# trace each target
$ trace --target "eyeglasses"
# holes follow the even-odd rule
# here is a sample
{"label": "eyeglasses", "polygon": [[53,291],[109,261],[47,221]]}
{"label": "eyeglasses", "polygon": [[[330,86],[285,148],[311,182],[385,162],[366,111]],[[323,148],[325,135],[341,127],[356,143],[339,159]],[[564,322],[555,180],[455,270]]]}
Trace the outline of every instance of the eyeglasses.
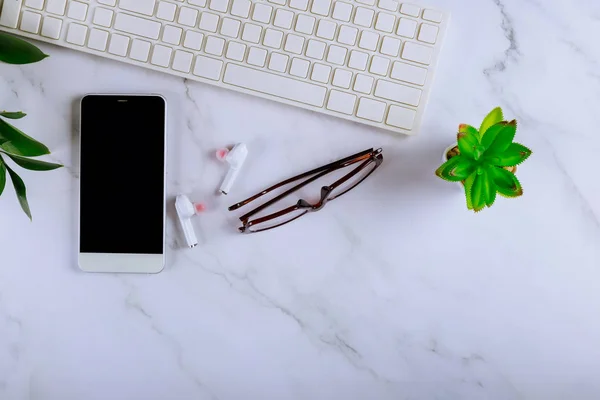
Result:
{"label": "eyeglasses", "polygon": [[[243,225],[238,229],[243,233],[251,233],[263,231],[278,227],[293,221],[311,212],[319,211],[330,201],[340,197],[360,184],[378,168],[383,161],[383,149],[369,149],[280,182],[243,201],[229,207],[229,211],[234,211],[266,195],[271,192],[294,182],[304,180],[284,192],[247,213],[239,218]],[[249,219],[252,217],[293,193],[303,188],[313,182],[331,173],[355,164],[360,164],[351,171],[330,185],[321,187],[320,201],[313,204],[301,198],[296,204],[259,218]]]}

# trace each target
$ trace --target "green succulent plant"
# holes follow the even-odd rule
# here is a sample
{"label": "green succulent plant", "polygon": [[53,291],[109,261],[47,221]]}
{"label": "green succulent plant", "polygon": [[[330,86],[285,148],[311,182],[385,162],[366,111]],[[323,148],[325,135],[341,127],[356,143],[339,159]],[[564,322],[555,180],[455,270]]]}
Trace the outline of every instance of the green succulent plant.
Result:
{"label": "green succulent plant", "polygon": [[494,203],[498,194],[511,198],[518,197],[523,194],[522,186],[513,172],[517,168],[512,168],[524,162],[532,153],[530,149],[518,143],[513,142],[517,128],[517,120],[505,121],[502,110],[498,107],[490,112],[483,121],[479,130],[467,124],[460,125],[458,135],[458,150],[442,165],[436,171],[437,176],[447,181],[454,182],[462,182],[465,192],[468,209],[478,212],[486,207],[491,207]]}
{"label": "green succulent plant", "polygon": [[[4,191],[8,175],[11,180],[21,207],[28,217],[32,219],[30,208],[27,200],[26,187],[22,179],[7,162],[7,158],[22,168],[35,171],[47,171],[62,167],[63,165],[41,161],[33,158],[51,153],[46,146],[27,135],[5,120],[16,120],[27,116],[22,112],[0,111],[0,197]],[[27,64],[40,61],[48,56],[35,46],[14,36],[0,32],[0,61],[10,64]]]}

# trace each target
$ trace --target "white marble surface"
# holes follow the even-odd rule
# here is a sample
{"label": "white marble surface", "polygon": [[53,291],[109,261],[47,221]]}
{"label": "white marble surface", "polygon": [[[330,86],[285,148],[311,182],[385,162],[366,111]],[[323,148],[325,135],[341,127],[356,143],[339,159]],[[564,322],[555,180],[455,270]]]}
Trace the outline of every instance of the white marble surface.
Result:
{"label": "white marble surface", "polygon": [[[42,46],[52,56],[41,64],[24,67],[0,65],[0,107],[30,113],[18,126],[50,146],[54,158],[68,167],[51,173],[24,173],[35,221],[28,223],[10,187],[0,200],[0,400],[141,399],[269,399],[596,399],[600,397],[600,272],[600,184],[594,163],[600,150],[600,4],[595,0],[442,0],[431,2],[452,11],[453,19],[421,136],[401,139],[351,123],[50,46]],[[185,191],[208,203],[209,211],[196,222],[201,243],[195,250],[180,250],[181,236],[170,211],[168,226],[168,265],[162,274],[150,276],[84,274],[77,269],[74,225],[77,181],[77,100],[87,92],[167,92],[179,124],[170,134],[169,195]],[[534,155],[518,172],[526,193],[520,200],[500,199],[493,208],[475,216],[465,209],[462,192],[433,176],[443,150],[451,141],[460,122],[476,123],[496,104],[521,122],[517,139],[534,149]],[[270,233],[246,236],[236,233],[235,217],[224,206],[286,176],[371,146],[384,147],[384,166],[357,191],[327,206],[322,212]],[[209,156],[215,148],[238,141],[245,141],[252,151],[246,171],[229,200],[213,195],[224,169]]]}

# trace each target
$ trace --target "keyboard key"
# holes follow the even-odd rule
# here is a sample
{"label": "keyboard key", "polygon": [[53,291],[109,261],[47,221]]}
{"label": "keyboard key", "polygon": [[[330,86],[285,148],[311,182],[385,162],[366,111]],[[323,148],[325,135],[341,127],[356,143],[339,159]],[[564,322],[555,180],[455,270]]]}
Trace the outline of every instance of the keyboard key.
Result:
{"label": "keyboard key", "polygon": [[285,55],[275,52],[271,54],[268,67],[270,69],[279,72],[285,72],[287,68],[287,65],[289,57]]}
{"label": "keyboard key", "polygon": [[302,54],[305,39],[304,38],[304,37],[292,34],[288,34],[286,38],[286,40],[284,48],[285,51],[297,54]]}
{"label": "keyboard key", "polygon": [[234,64],[228,64],[224,75],[223,82],[228,84],[290,100],[318,107],[322,107],[328,90],[324,87],[319,86],[278,75],[241,66]]}
{"label": "keyboard key", "polygon": [[298,58],[294,58],[292,61],[290,69],[290,74],[301,78],[306,78],[308,75],[308,71],[310,66],[310,62],[306,60]]}
{"label": "keyboard key", "polygon": [[382,41],[380,52],[387,55],[394,57],[398,56],[401,43],[400,40],[389,36],[385,36]]}
{"label": "keyboard key", "polygon": [[358,33],[358,29],[350,26],[342,25],[340,28],[337,40],[339,43],[346,44],[351,46],[355,45]]}
{"label": "keyboard key", "polygon": [[270,2],[275,4],[284,5],[286,4],[286,0],[267,0]]}
{"label": "keyboard key", "polygon": [[191,66],[193,59],[193,54],[185,51],[180,50],[176,50],[174,54],[172,68],[177,71],[188,73],[190,72]]}
{"label": "keyboard key", "polygon": [[185,37],[183,45],[184,47],[195,50],[200,50],[202,46],[204,35],[201,33],[193,31],[186,31]]}
{"label": "keyboard key", "polygon": [[277,27],[279,27],[285,29],[290,29],[292,26],[293,19],[294,17],[294,13],[290,11],[282,9],[278,9],[275,14],[275,16],[273,24]]}
{"label": "keyboard key", "polygon": [[155,45],[154,48],[151,60],[152,64],[163,67],[168,67],[170,63],[172,52],[172,48],[160,45]]}
{"label": "keyboard key", "polygon": [[156,0],[119,0],[119,8],[137,13],[144,14],[149,16],[153,16]]}
{"label": "keyboard key", "polygon": [[221,38],[213,36],[208,36],[206,41],[205,48],[205,52],[213,55],[220,56],[224,53],[223,52],[225,45],[225,40]]}
{"label": "keyboard key", "polygon": [[226,58],[238,61],[242,61],[244,58],[246,47],[246,45],[236,42],[229,42],[227,46],[226,54]]}
{"label": "keyboard key", "polygon": [[422,90],[384,80],[378,80],[375,89],[374,96],[414,106],[418,106],[421,98]]}
{"label": "keyboard key", "polygon": [[200,17],[199,28],[210,32],[216,32],[219,20],[219,16],[218,15],[206,12],[203,12]]}
{"label": "keyboard key", "polygon": [[290,4],[289,2],[290,7],[296,9],[300,10],[305,11],[308,9],[308,4],[309,0],[290,0]]}
{"label": "keyboard key", "polygon": [[11,28],[15,28],[18,26],[19,18],[21,10],[21,1],[17,0],[16,1],[6,2],[2,4],[2,9],[0,15],[0,25],[5,26]]}
{"label": "keyboard key", "polygon": [[375,0],[355,0],[359,3],[366,4],[364,5],[369,5],[371,6],[375,4]]}
{"label": "keyboard key", "polygon": [[394,12],[398,9],[398,3],[394,0],[379,0],[378,4],[379,8]]}
{"label": "keyboard key", "polygon": [[401,36],[414,39],[418,23],[415,21],[410,19],[404,18],[400,18],[396,33]]}
{"label": "keyboard key", "polygon": [[316,63],[313,65],[313,69],[311,75],[311,80],[323,83],[328,83],[331,72],[331,67],[323,64]]}
{"label": "keyboard key", "polygon": [[420,9],[418,6],[405,3],[400,7],[400,13],[407,15],[409,15],[415,17],[419,17],[420,13]]}
{"label": "keyboard key", "polygon": [[387,75],[390,63],[389,59],[378,56],[373,56],[371,60],[371,64],[369,70],[371,73],[383,76]]}
{"label": "keyboard key", "polygon": [[117,1],[118,0],[97,0],[99,4],[107,5],[112,7],[116,5]]}
{"label": "keyboard key", "polygon": [[409,64],[401,62],[394,62],[390,76],[391,78],[422,86],[425,84],[427,76],[427,69],[419,67]]}
{"label": "keyboard key", "polygon": [[267,51],[266,50],[254,47],[251,47],[248,54],[248,58],[247,60],[248,64],[253,65],[260,67],[264,67],[267,55]]}
{"label": "keyboard key", "polygon": [[181,28],[169,25],[168,25],[163,28],[162,40],[163,42],[175,45],[179,45],[180,43],[183,31]]}
{"label": "keyboard key", "polygon": [[414,122],[416,115],[416,111],[408,108],[400,107],[395,105],[391,105],[386,121],[386,124],[396,127],[408,130],[412,130]]}
{"label": "keyboard key", "polygon": [[147,63],[151,47],[151,43],[143,40],[135,39],[132,42],[131,48],[129,56],[131,59]]}
{"label": "keyboard key", "polygon": [[352,13],[353,7],[351,4],[340,1],[336,1],[333,12],[332,17],[334,19],[342,21],[349,22]]}
{"label": "keyboard key", "polygon": [[322,38],[330,40],[333,40],[334,38],[337,27],[337,24],[333,22],[325,20],[320,20],[317,29],[316,36]]}
{"label": "keyboard key", "polygon": [[348,63],[348,67],[355,69],[362,70],[364,71],[366,69],[368,58],[368,54],[366,53],[355,50],[353,50],[350,54],[350,58]]}
{"label": "keyboard key", "polygon": [[240,21],[234,19],[228,18],[223,18],[221,25],[220,32],[222,35],[230,37],[235,38],[238,36],[241,24]]}
{"label": "keyboard key", "polygon": [[219,80],[220,76],[223,65],[222,61],[199,55],[196,58],[193,74],[202,77],[213,80]]}
{"label": "keyboard key", "polygon": [[439,30],[437,26],[432,25],[423,23],[421,26],[418,37],[418,40],[424,42],[431,44],[435,44]]}
{"label": "keyboard key", "polygon": [[350,85],[353,73],[350,71],[338,68],[337,68],[334,73],[332,84],[334,86],[343,88],[347,89],[350,88]]}
{"label": "keyboard key", "polygon": [[387,13],[380,12],[377,17],[375,25],[375,29],[378,30],[390,33],[392,33],[395,25],[395,16]]}
{"label": "keyboard key", "polygon": [[411,42],[407,42],[404,46],[402,53],[402,58],[411,61],[427,65],[430,64],[433,53],[433,48],[428,47]]}
{"label": "keyboard key", "polygon": [[373,10],[362,7],[357,7],[356,12],[354,18],[354,23],[361,26],[367,27],[371,27],[373,18],[374,16],[374,12]]}
{"label": "keyboard key", "polygon": [[118,34],[112,34],[110,38],[110,44],[109,42],[108,52],[111,54],[120,56],[125,57],[127,53],[129,45],[130,39],[129,37]]}
{"label": "keyboard key", "polygon": [[362,74],[357,74],[353,87],[353,90],[359,92],[366,94],[370,94],[371,91],[374,83],[374,79],[373,77]]}
{"label": "keyboard key", "polygon": [[82,21],[86,19],[87,14],[88,6],[87,4],[76,1],[71,1],[68,7],[67,16],[70,18]]}
{"label": "keyboard key", "polygon": [[339,46],[331,45],[329,48],[327,56],[327,61],[330,63],[340,65],[344,65],[347,53],[347,49]]}
{"label": "keyboard key", "polygon": [[258,22],[266,23],[270,22],[271,15],[273,7],[260,3],[255,3],[254,8],[251,19]]}
{"label": "keyboard key", "polygon": [[379,34],[369,31],[364,30],[361,34],[361,36],[358,45],[360,48],[373,51],[377,48],[377,46],[379,39]]}
{"label": "keyboard key", "polygon": [[93,22],[94,24],[106,27],[110,27],[112,25],[113,15],[113,11],[103,8],[99,7],[95,9],[94,13]]}
{"label": "keyboard key", "polygon": [[261,26],[248,23],[247,22],[244,26],[242,36],[242,40],[254,43],[259,43],[262,30]]}
{"label": "keyboard key", "polygon": [[313,0],[311,8],[311,13],[316,14],[324,16],[328,16],[330,8],[331,8],[331,0]]}
{"label": "keyboard key", "polygon": [[229,4],[229,0],[210,0],[209,9],[220,12],[227,12],[227,11]]}
{"label": "keyboard key", "polygon": [[313,33],[314,27],[316,20],[314,17],[308,16],[303,14],[299,14],[297,18],[295,29],[298,32],[307,34],[311,35]]}
{"label": "keyboard key", "polygon": [[177,8],[175,4],[164,1],[161,1],[158,6],[156,16],[159,20],[160,19],[168,21],[174,21]]}
{"label": "keyboard key", "polygon": [[330,110],[342,113],[349,115],[353,114],[357,96],[351,94],[345,93],[335,90],[331,90],[329,96],[326,108]]}
{"label": "keyboard key", "polygon": [[25,6],[39,10],[42,10],[43,8],[44,0],[25,0]]}
{"label": "keyboard key", "polygon": [[443,17],[442,13],[434,10],[427,9],[423,11],[423,16],[421,17],[425,20],[437,23],[441,23],[442,21],[442,17]]}
{"label": "keyboard key", "polygon": [[46,11],[49,13],[59,15],[64,15],[65,13],[66,4],[66,0],[47,0]]}
{"label": "keyboard key", "polygon": [[[201,7],[205,7],[206,5],[206,0],[188,0],[188,3],[192,5],[195,5]],[[181,2],[184,0],[175,0]]]}
{"label": "keyboard key", "polygon": [[114,29],[128,33],[153,39],[158,39],[161,27],[161,23],[154,21],[122,13],[116,15],[114,26]]}
{"label": "keyboard key", "polygon": [[198,10],[186,7],[181,7],[179,11],[178,22],[180,24],[188,26],[193,27],[196,25],[197,18],[199,13]]}
{"label": "keyboard key", "polygon": [[70,23],[68,29],[66,39],[67,42],[76,45],[83,46],[87,37],[87,33],[88,29],[87,26],[82,25],[74,23]]}
{"label": "keyboard key", "polygon": [[279,49],[283,40],[283,32],[276,30],[268,28],[265,30],[265,34],[263,40],[263,44],[268,47],[273,48]]}
{"label": "keyboard key", "polygon": [[378,101],[362,97],[359,101],[359,103],[356,115],[360,118],[370,120],[376,122],[382,122],[385,111],[386,105],[385,103]]}
{"label": "keyboard key", "polygon": [[91,29],[87,45],[88,48],[100,51],[105,51],[107,46],[109,36],[109,32],[103,30],[95,29]]}
{"label": "keyboard key", "polygon": [[251,4],[252,3],[248,0],[233,0],[233,2],[231,12],[232,15],[237,16],[243,18],[248,18]]}
{"label": "keyboard key", "polygon": [[36,34],[38,33],[40,27],[41,19],[42,18],[40,14],[28,11],[24,11],[21,17],[21,21],[19,29],[25,32]]}
{"label": "keyboard key", "polygon": [[326,43],[317,40],[311,39],[308,42],[306,52],[306,56],[310,58],[319,59],[319,60],[323,59],[324,54],[326,46]]}
{"label": "keyboard key", "polygon": [[41,34],[43,36],[54,39],[59,39],[62,27],[62,20],[52,17],[46,16],[43,21],[42,25]]}

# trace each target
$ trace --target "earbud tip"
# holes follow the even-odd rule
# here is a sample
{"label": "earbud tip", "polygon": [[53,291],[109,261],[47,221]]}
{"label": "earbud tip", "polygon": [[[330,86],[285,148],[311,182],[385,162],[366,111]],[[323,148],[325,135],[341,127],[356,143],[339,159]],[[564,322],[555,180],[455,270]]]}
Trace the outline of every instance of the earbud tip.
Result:
{"label": "earbud tip", "polygon": [[223,161],[229,152],[229,149],[225,148],[223,148],[216,151],[216,156],[218,160]]}
{"label": "earbud tip", "polygon": [[207,210],[205,204],[201,203],[196,203],[195,202],[194,207],[196,213],[201,213]]}

